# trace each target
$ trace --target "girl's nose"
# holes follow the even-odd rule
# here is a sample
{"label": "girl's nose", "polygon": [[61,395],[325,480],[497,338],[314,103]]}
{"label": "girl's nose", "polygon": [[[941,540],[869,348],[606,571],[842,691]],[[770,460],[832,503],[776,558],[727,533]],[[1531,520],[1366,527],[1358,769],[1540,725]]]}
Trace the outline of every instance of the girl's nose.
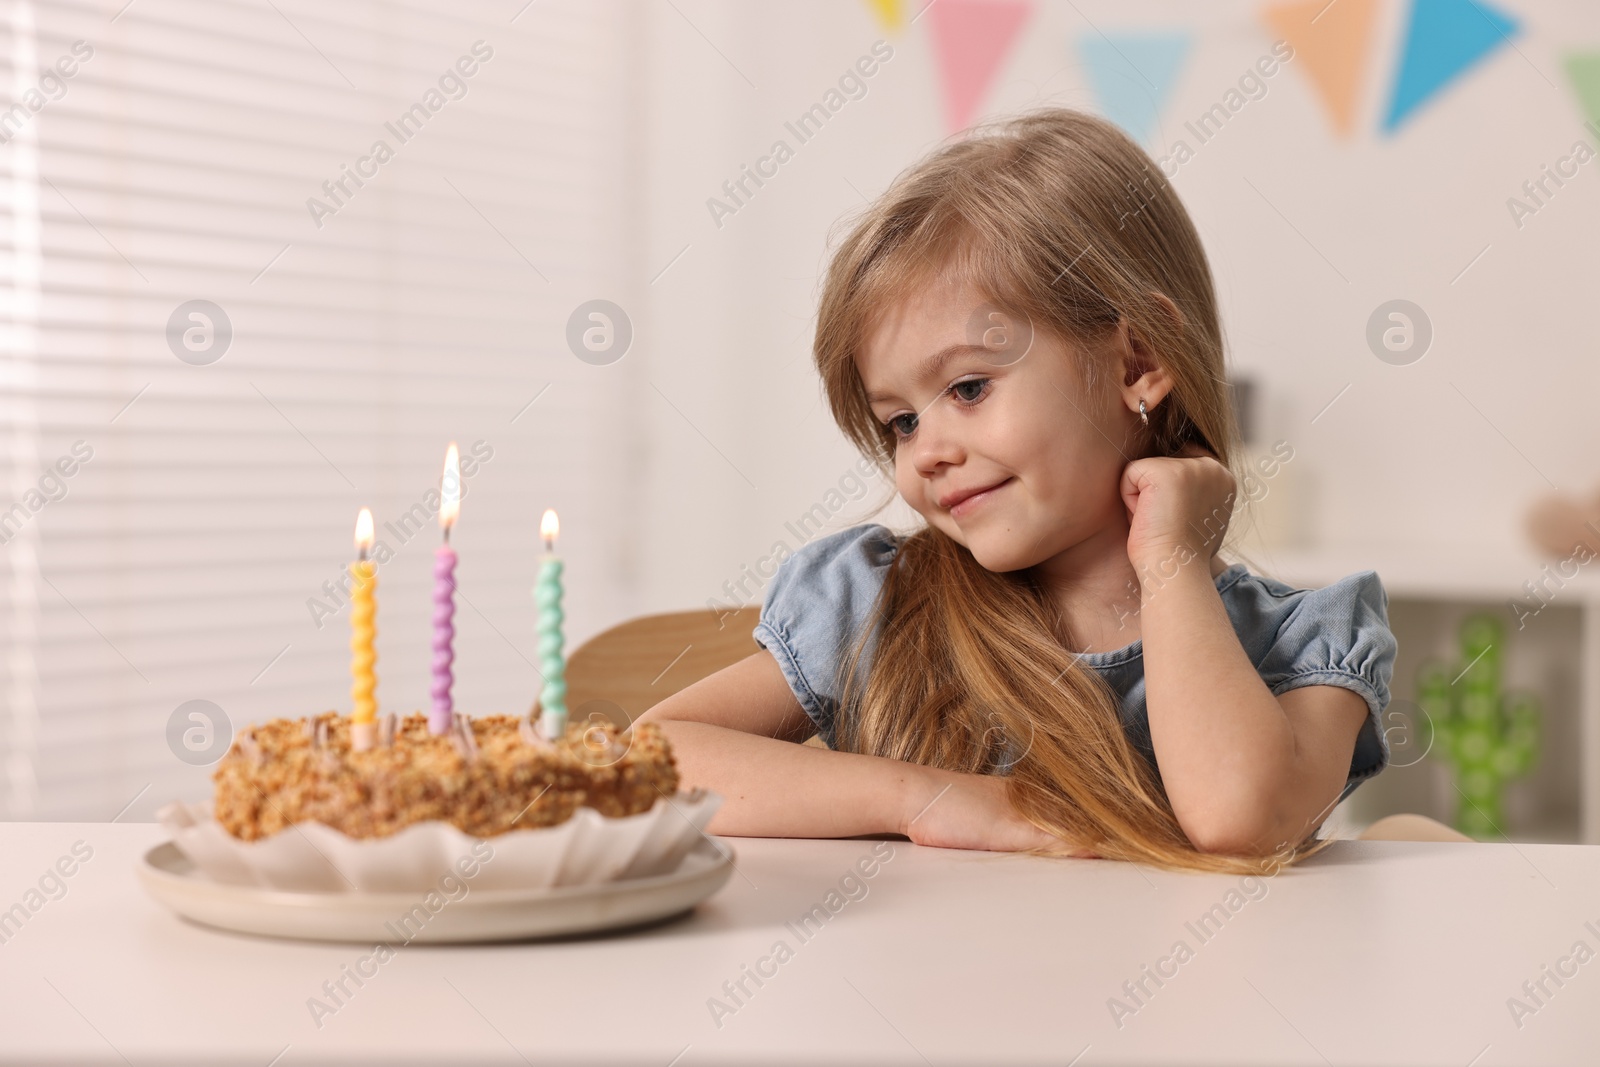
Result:
{"label": "girl's nose", "polygon": [[912,442],[914,464],[919,473],[928,477],[935,475],[942,466],[958,464],[964,460],[964,449],[955,430],[938,410],[940,406],[936,404],[918,419],[917,430]]}

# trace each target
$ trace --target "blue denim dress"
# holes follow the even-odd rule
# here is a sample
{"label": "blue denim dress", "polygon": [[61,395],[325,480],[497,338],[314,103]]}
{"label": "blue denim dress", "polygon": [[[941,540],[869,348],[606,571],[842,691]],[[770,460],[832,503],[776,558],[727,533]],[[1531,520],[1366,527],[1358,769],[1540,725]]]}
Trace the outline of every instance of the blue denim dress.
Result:
{"label": "blue denim dress", "polygon": [[[1359,733],[1341,800],[1390,763],[1390,748],[1382,724],[1397,645],[1388,623],[1386,594],[1375,571],[1361,571],[1319,590],[1296,589],[1277,580],[1251,574],[1244,564],[1234,564],[1213,579],[1243,649],[1274,696],[1305,685],[1335,685],[1353,690],[1365,700],[1370,712]],[[754,640],[773,654],[797,699],[829,747],[834,747],[840,667],[866,624],[900,540],[885,526],[869,523],[822,537],[784,559],[766,592]],[[1129,740],[1160,774],[1148,723],[1141,639],[1117,650],[1082,654],[1078,662],[1098,672],[1121,699],[1121,720]],[[868,670],[877,635],[869,640],[858,677]]]}

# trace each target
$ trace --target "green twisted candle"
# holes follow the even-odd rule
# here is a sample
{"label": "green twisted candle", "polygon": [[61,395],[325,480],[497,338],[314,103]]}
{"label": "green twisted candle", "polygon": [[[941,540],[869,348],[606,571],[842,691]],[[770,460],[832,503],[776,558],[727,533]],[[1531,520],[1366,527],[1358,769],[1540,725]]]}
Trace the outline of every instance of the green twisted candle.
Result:
{"label": "green twisted candle", "polygon": [[541,534],[545,542],[547,553],[541,565],[534,593],[538,614],[537,623],[539,667],[544,679],[540,700],[542,710],[541,731],[546,739],[555,740],[565,733],[567,715],[562,626],[564,617],[561,605],[563,593],[562,580],[563,562],[552,554],[558,529],[556,513],[547,509],[541,523]]}
{"label": "green twisted candle", "polygon": [[1503,694],[1501,660],[1504,632],[1498,618],[1477,613],[1464,619],[1459,633],[1463,666],[1429,662],[1419,672],[1419,702],[1431,721],[1438,743],[1433,754],[1453,765],[1458,792],[1456,827],[1475,838],[1504,838],[1503,794],[1506,783],[1528,772],[1537,758],[1540,736],[1540,702],[1527,694]]}

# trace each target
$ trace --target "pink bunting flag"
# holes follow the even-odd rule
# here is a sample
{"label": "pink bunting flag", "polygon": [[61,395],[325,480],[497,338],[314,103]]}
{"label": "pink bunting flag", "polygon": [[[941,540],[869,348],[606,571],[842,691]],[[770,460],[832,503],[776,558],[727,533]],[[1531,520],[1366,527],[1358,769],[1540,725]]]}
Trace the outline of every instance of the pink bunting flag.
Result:
{"label": "pink bunting flag", "polygon": [[946,124],[950,132],[961,130],[971,123],[1000,66],[1009,53],[1021,28],[1032,12],[1033,0],[936,0],[926,9],[942,84]]}

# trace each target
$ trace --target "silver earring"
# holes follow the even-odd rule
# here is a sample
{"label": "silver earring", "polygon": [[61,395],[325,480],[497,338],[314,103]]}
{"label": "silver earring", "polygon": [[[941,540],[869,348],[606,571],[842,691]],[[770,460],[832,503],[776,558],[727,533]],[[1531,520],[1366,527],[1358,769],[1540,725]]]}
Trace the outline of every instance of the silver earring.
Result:
{"label": "silver earring", "polygon": [[1146,402],[1142,397],[1139,402],[1139,413],[1144,425],[1149,426],[1149,419],[1146,410]]}

